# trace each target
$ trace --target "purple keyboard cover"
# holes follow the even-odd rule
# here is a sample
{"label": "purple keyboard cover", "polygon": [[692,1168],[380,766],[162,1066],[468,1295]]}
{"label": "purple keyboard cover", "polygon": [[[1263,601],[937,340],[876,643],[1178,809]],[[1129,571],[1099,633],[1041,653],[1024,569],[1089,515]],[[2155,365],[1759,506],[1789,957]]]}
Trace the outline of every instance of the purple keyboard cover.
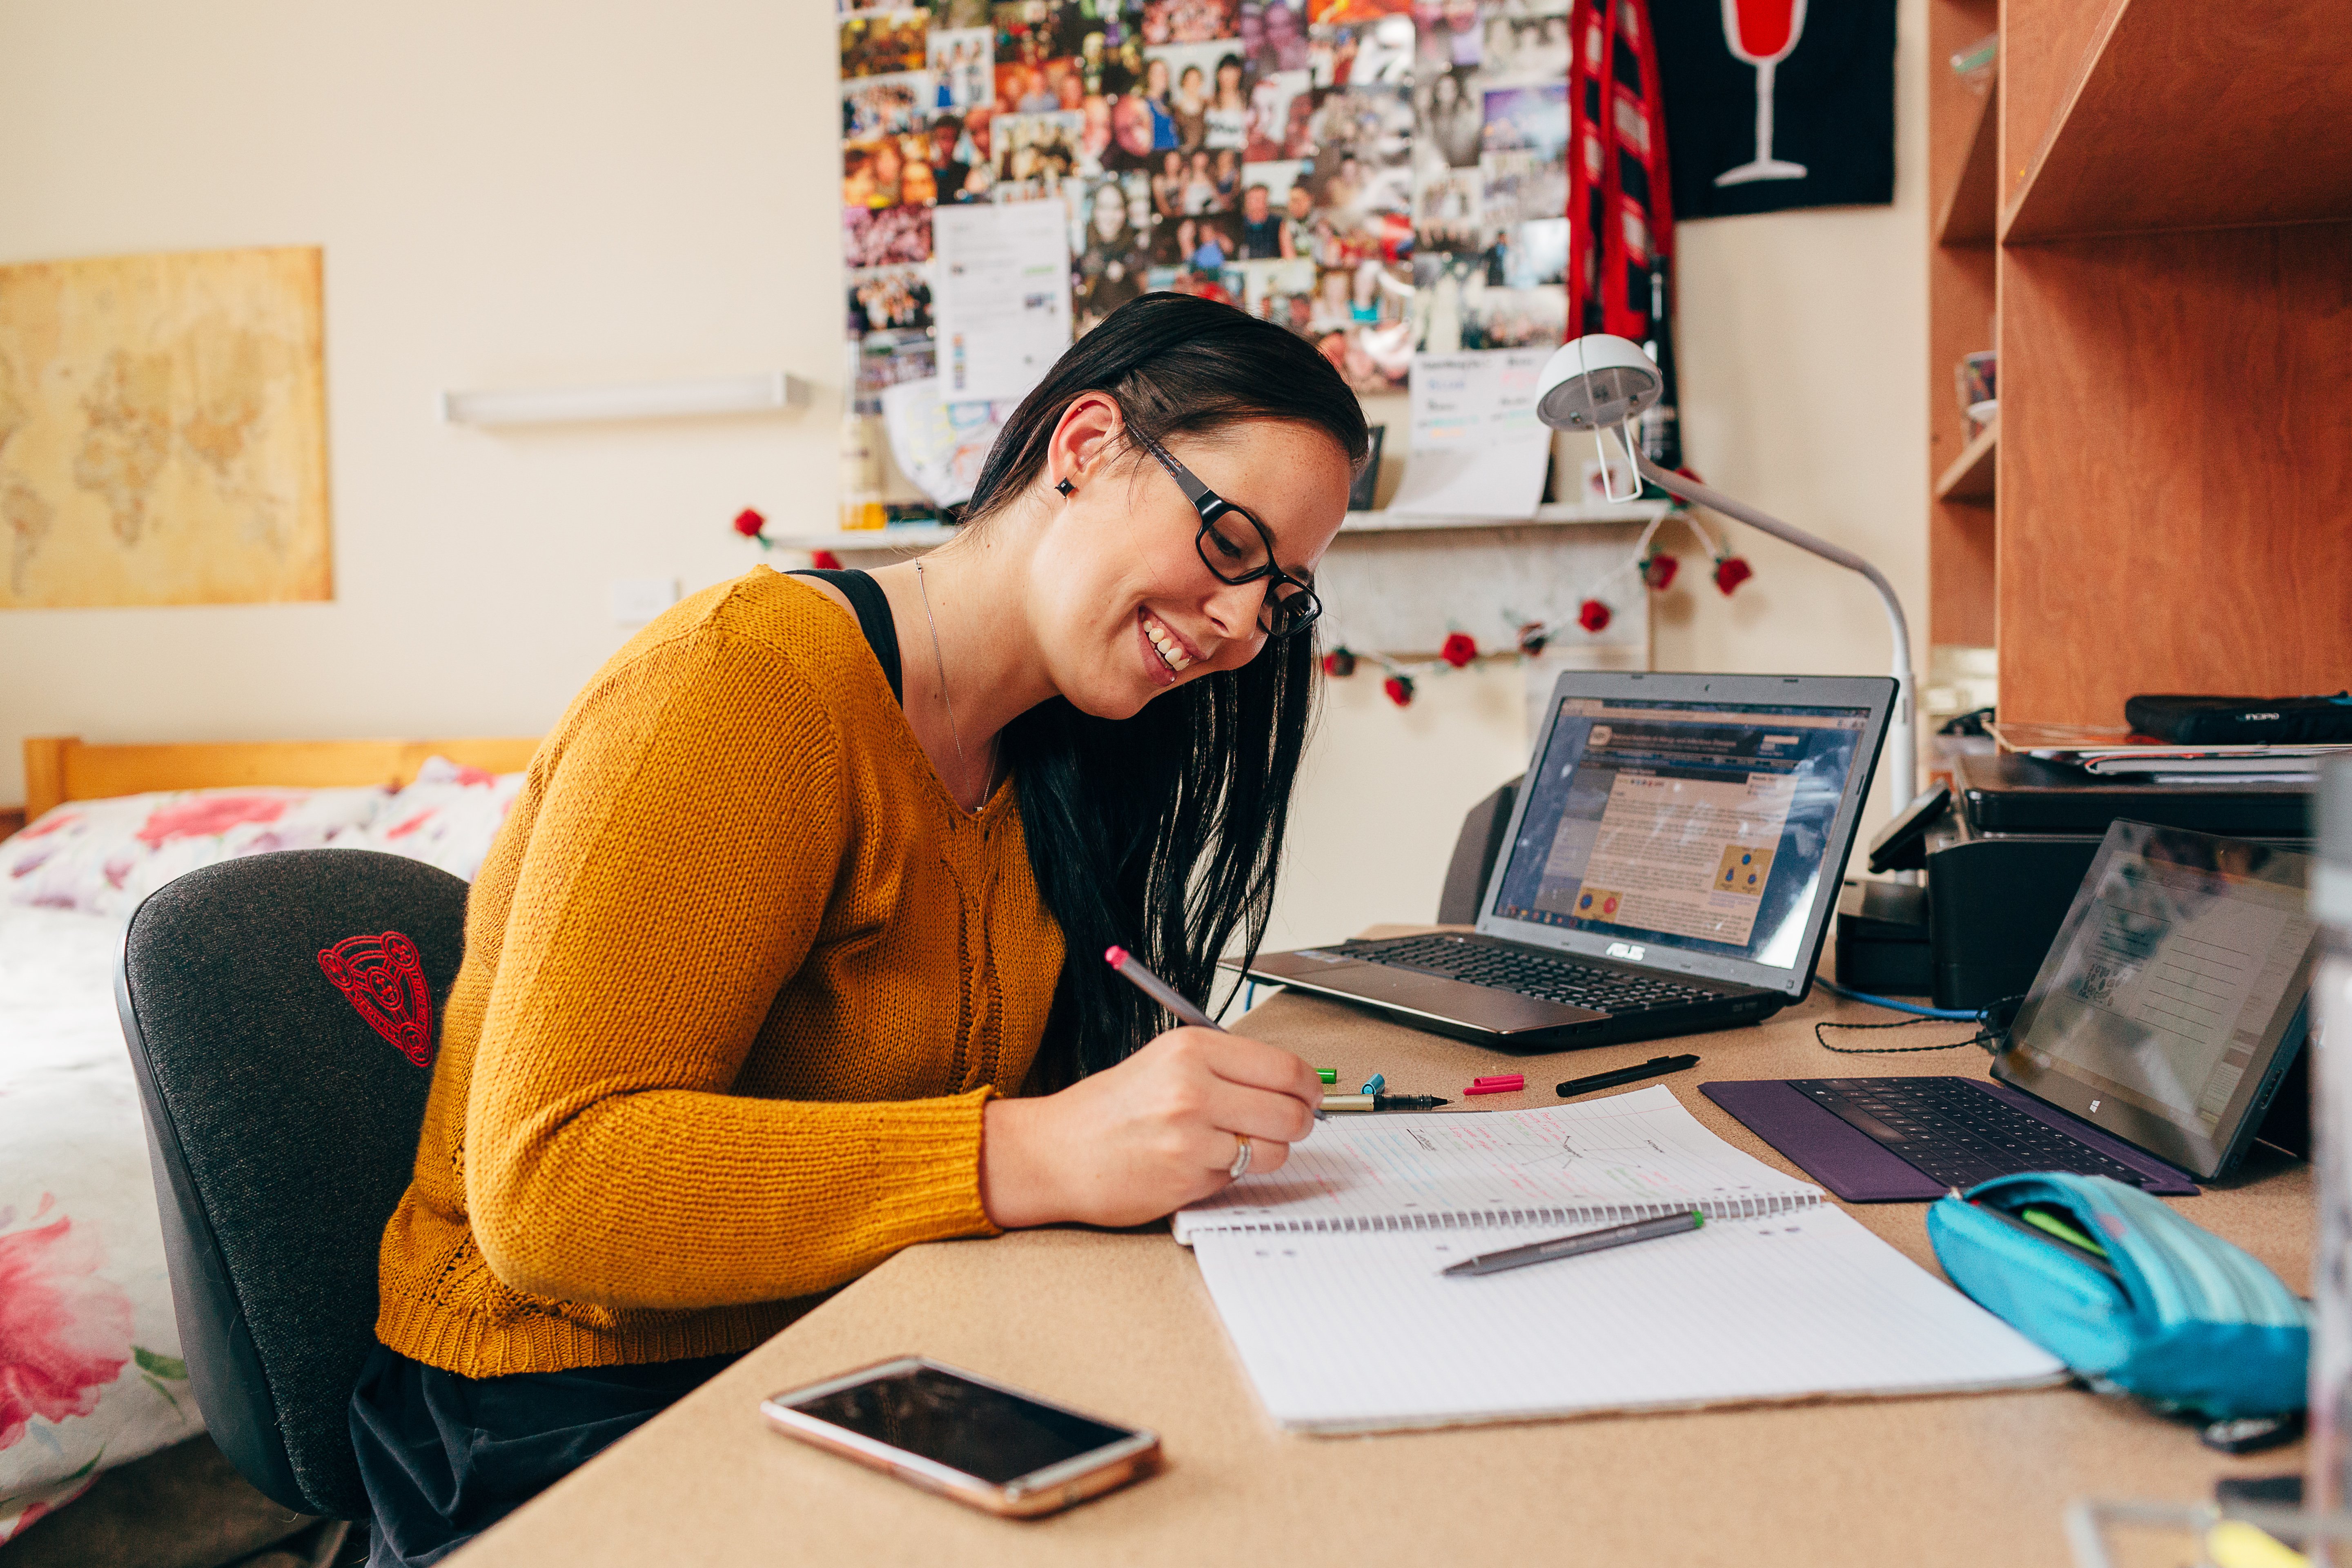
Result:
{"label": "purple keyboard cover", "polygon": [[[1841,1199],[1859,1203],[1933,1201],[1948,1189],[1784,1080],[1733,1080],[1701,1084],[1700,1091]],[[1996,1082],[1970,1079],[1975,1086],[2095,1150],[2147,1176],[2144,1189],[2158,1194],[2193,1195],[2200,1190],[2185,1173],[2129,1144],[2082,1124],[2013,1088]]]}

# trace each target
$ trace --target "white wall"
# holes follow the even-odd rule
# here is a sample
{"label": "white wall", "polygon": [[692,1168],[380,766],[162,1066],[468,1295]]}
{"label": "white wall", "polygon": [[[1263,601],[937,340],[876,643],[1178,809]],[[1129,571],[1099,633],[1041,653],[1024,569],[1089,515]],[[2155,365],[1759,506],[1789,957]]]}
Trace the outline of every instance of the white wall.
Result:
{"label": "white wall", "polygon": [[[58,732],[113,741],[538,731],[625,635],[606,611],[612,579],[669,575],[698,588],[749,563],[726,520],[751,504],[786,528],[827,526],[835,480],[840,352],[831,6],[814,0],[703,0],[656,13],[593,0],[562,9],[421,3],[387,9],[266,0],[190,7],[147,0],[0,0],[0,261],[268,244],[323,245],[336,601],[319,605],[0,612],[0,802],[22,798],[18,739]],[[1877,559],[1924,621],[1924,0],[1902,0],[1897,204],[1891,208],[1717,220],[1680,228],[1684,414],[1690,460],[1708,479]],[[1427,918],[1463,809],[1517,769],[1525,743],[1516,674],[1503,667],[1433,683],[1401,714],[1364,679],[1334,688],[1307,775],[1276,935],[1323,940],[1376,920]],[[1660,668],[1867,673],[1885,667],[1883,622],[1859,581],[1739,530],[1759,576],[1728,603],[1698,581],[1657,605]],[[444,388],[592,383],[782,368],[817,383],[818,403],[787,417],[494,434],[438,425],[433,399]]]}

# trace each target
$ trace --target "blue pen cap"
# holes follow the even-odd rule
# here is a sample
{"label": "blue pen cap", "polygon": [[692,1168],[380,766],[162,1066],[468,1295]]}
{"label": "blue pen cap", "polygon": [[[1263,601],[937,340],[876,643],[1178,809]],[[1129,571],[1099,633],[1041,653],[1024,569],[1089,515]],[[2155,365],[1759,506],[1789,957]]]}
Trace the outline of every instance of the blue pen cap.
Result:
{"label": "blue pen cap", "polygon": [[1360,1092],[1370,1094],[1378,1094],[1383,1092],[1385,1088],[1385,1080],[1384,1074],[1377,1072],[1366,1081]]}

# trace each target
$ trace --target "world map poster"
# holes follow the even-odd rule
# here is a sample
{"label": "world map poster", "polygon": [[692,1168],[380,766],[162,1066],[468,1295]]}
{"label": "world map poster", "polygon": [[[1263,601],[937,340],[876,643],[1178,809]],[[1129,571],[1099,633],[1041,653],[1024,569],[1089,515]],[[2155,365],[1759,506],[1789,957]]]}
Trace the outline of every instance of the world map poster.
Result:
{"label": "world map poster", "polygon": [[0,266],[0,608],[324,601],[331,596],[323,384],[320,250],[291,247]]}

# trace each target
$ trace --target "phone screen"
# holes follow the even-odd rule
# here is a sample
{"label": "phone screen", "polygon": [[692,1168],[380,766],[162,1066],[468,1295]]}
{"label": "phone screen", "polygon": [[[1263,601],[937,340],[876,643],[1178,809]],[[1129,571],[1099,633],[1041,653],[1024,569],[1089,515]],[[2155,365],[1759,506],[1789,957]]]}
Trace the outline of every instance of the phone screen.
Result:
{"label": "phone screen", "polygon": [[1126,1430],[975,1384],[934,1368],[919,1367],[881,1376],[792,1405],[791,1409],[992,1483],[1004,1483],[1104,1447],[1131,1435]]}

